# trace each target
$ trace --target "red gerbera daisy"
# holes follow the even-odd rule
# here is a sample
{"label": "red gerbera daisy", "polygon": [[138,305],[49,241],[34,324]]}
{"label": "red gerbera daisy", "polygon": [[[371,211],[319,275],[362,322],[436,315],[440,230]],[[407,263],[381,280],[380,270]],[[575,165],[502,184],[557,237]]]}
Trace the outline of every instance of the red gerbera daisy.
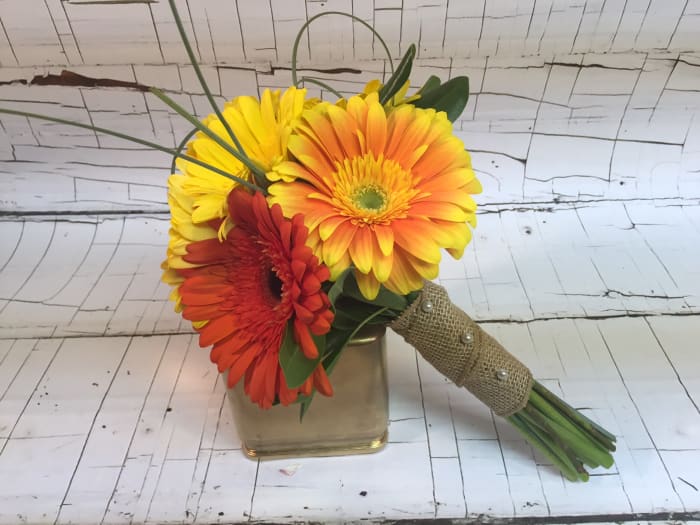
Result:
{"label": "red gerbera daisy", "polygon": [[194,322],[200,334],[199,344],[203,347],[212,345],[211,358],[221,372],[228,371],[228,386],[232,388],[243,376],[246,395],[263,408],[268,408],[278,399],[284,406],[292,403],[300,393],[308,396],[314,387],[323,395],[332,395],[332,390],[323,366],[319,365],[302,386],[289,389],[279,362],[279,352],[288,322],[292,319],[293,335],[306,357],[312,359],[318,357],[318,350],[310,334],[321,335],[327,333],[333,319],[329,301],[321,286],[329,277],[329,272],[305,244],[308,233],[301,215],[286,220],[279,205],[270,208],[261,193],[251,194],[237,188],[229,194],[228,203],[230,217],[235,226],[228,232],[224,240],[212,239],[189,243],[184,261],[198,266],[177,271],[185,278],[179,290],[182,298],[183,317]]}

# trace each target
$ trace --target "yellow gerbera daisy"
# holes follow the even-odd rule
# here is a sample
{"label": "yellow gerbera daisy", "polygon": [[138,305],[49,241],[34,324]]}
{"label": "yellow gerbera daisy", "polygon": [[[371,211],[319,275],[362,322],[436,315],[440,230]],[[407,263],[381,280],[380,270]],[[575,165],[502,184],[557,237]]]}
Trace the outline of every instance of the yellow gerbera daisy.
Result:
{"label": "yellow gerbera daisy", "polygon": [[183,257],[187,254],[187,246],[194,242],[217,238],[217,228],[209,223],[195,224],[192,218],[194,211],[194,200],[183,188],[187,177],[180,175],[172,175],[168,181],[168,201],[171,214],[171,227],[169,233],[169,241],[165,260],[160,267],[164,270],[162,280],[173,287],[169,298],[175,303],[175,311],[180,312],[182,307],[179,289],[185,278],[176,272],[178,269],[191,268],[197,266],[185,261]]}
{"label": "yellow gerbera daisy", "polygon": [[[231,225],[227,218],[227,198],[237,183],[196,164],[179,159],[177,164],[182,174],[172,174],[168,181],[168,200],[171,212],[171,229],[166,259],[161,266],[163,270],[162,280],[172,286],[171,298],[175,303],[176,312],[181,310],[180,286],[184,280],[176,270],[193,267],[182,258],[187,252],[187,247],[192,243],[216,237],[225,238]],[[287,144],[293,121],[298,118],[304,109],[313,106],[318,100],[305,100],[306,91],[291,87],[282,94],[265,90],[260,101],[250,96],[237,97],[225,105],[222,114],[241,144],[246,153],[266,174],[271,181],[290,180],[287,176],[276,171],[280,164],[287,159]],[[242,163],[204,133],[198,132],[186,149],[189,155],[245,180],[251,180],[251,173]],[[202,121],[213,132],[234,147],[231,139],[221,121],[213,114]]]}
{"label": "yellow gerbera daisy", "polygon": [[388,114],[379,102],[376,93],[349,98],[345,109],[325,102],[304,112],[288,143],[289,150],[297,162],[283,162],[278,169],[297,180],[277,182],[269,187],[271,203],[280,203],[287,217],[301,212],[310,231],[309,242],[317,255],[330,267],[332,280],[352,264],[362,293],[370,299],[376,297],[380,284],[402,295],[421,288],[423,280],[437,277],[442,247],[458,259],[472,236],[468,224],[476,226],[476,205],[471,196],[482,190],[471,167],[470,157],[461,141],[452,134],[451,124],[444,113],[405,104],[392,109]]}
{"label": "yellow gerbera daisy", "polygon": [[[270,181],[288,180],[286,175],[277,171],[278,166],[287,158],[287,141],[291,132],[291,124],[304,111],[306,90],[292,87],[284,92],[265,90],[260,100],[250,96],[240,96],[227,103],[221,113],[235,134],[248,157],[265,172]],[[176,165],[185,176],[181,189],[193,198],[193,223],[203,223],[212,219],[227,217],[227,196],[237,183],[201,166],[179,159]],[[244,180],[251,180],[251,173],[242,163],[204,133],[198,132],[188,145],[187,154]],[[212,114],[203,120],[203,124],[234,148],[233,142],[218,117]]]}

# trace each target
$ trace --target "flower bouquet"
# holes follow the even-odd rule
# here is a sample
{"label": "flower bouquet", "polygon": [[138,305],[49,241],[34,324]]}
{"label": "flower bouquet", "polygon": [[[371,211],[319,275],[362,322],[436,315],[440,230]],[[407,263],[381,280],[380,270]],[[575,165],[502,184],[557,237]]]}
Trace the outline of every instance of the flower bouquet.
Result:
{"label": "flower bouquet", "polygon": [[[570,480],[587,480],[586,467],[611,466],[615,437],[568,405],[535,380],[529,370],[450,301],[444,289],[430,281],[437,278],[443,250],[459,259],[476,224],[474,195],[482,191],[462,142],[453,134],[452,124],[467,104],[469,85],[465,76],[443,82],[433,75],[418,91],[408,96],[409,78],[416,48],[411,46],[388,80],[369,82],[363,92],[346,97],[318,79],[296,76],[296,50],[305,27],[320,16],[348,14],[327,12],[310,19],[300,32],[292,53],[292,85],[282,93],[265,90],[260,98],[240,95],[219,110],[203,78],[172,0],[172,12],[195,71],[214,111],[201,122],[156,87],[149,90],[193,125],[193,131],[176,150],[109,130],[81,124],[74,124],[171,153],[174,166],[167,185],[172,227],[162,277],[171,287],[175,309],[194,325],[201,347],[211,347],[211,359],[225,376],[229,389],[241,381],[246,395],[261,408],[298,404],[301,418],[310,409],[315,395],[333,396],[333,369],[348,343],[364,326],[388,326],[399,334],[451,381],[468,389],[500,416],[505,417]],[[334,103],[308,97],[301,84],[318,84],[338,98]],[[67,123],[58,119],[3,108],[2,112]]]}

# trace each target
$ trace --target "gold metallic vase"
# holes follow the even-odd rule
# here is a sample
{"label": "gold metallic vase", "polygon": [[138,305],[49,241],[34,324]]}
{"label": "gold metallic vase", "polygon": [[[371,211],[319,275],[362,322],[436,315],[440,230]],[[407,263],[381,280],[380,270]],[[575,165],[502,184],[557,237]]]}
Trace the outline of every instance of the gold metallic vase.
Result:
{"label": "gold metallic vase", "polygon": [[361,332],[345,348],[329,378],[335,392],[331,398],[316,394],[303,420],[299,421],[299,404],[293,404],[286,407],[278,405],[266,410],[261,409],[244,394],[242,380],[228,392],[235,423],[244,453],[251,458],[340,455],[372,452],[380,450],[387,441],[388,413],[388,396],[384,328],[376,328]]}

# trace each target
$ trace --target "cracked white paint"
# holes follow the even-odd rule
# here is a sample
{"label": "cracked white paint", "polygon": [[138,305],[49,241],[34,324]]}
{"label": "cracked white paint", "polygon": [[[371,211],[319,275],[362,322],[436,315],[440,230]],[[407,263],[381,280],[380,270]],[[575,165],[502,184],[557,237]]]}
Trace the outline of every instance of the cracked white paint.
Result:
{"label": "cracked white paint", "polygon": [[[578,1],[256,0],[177,2],[217,100],[288,86],[291,42],[303,21],[324,10],[348,10],[379,28],[396,57],[413,41],[420,47],[412,78],[416,88],[430,76],[470,76],[472,97],[454,129],[469,150],[484,187],[474,239],[461,262],[444,257],[439,278],[455,301],[525,362],[545,384],[618,435],[615,469],[595,472],[589,484],[568,484],[507,425],[443,378],[392,333],[389,338],[391,424],[389,447],[378,455],[294,460],[295,476],[284,474],[290,460],[255,462],[242,457],[220,379],[186,323],[173,313],[159,267],[167,242],[168,221],[165,194],[169,157],[87,131],[0,114],[0,397],[0,523],[188,523],[435,518],[597,516],[613,520],[700,514],[700,382],[698,354],[700,295],[700,6],[696,0]],[[210,110],[182,48],[166,2],[45,1],[7,0],[0,2],[0,105],[117,129],[173,147],[190,128],[156,98],[137,89],[30,85],[34,77],[68,70],[85,77],[161,86],[188,109],[205,116]],[[381,48],[356,22],[329,18],[309,30],[313,53],[303,42],[299,59],[344,93],[355,93],[387,68]]]}

